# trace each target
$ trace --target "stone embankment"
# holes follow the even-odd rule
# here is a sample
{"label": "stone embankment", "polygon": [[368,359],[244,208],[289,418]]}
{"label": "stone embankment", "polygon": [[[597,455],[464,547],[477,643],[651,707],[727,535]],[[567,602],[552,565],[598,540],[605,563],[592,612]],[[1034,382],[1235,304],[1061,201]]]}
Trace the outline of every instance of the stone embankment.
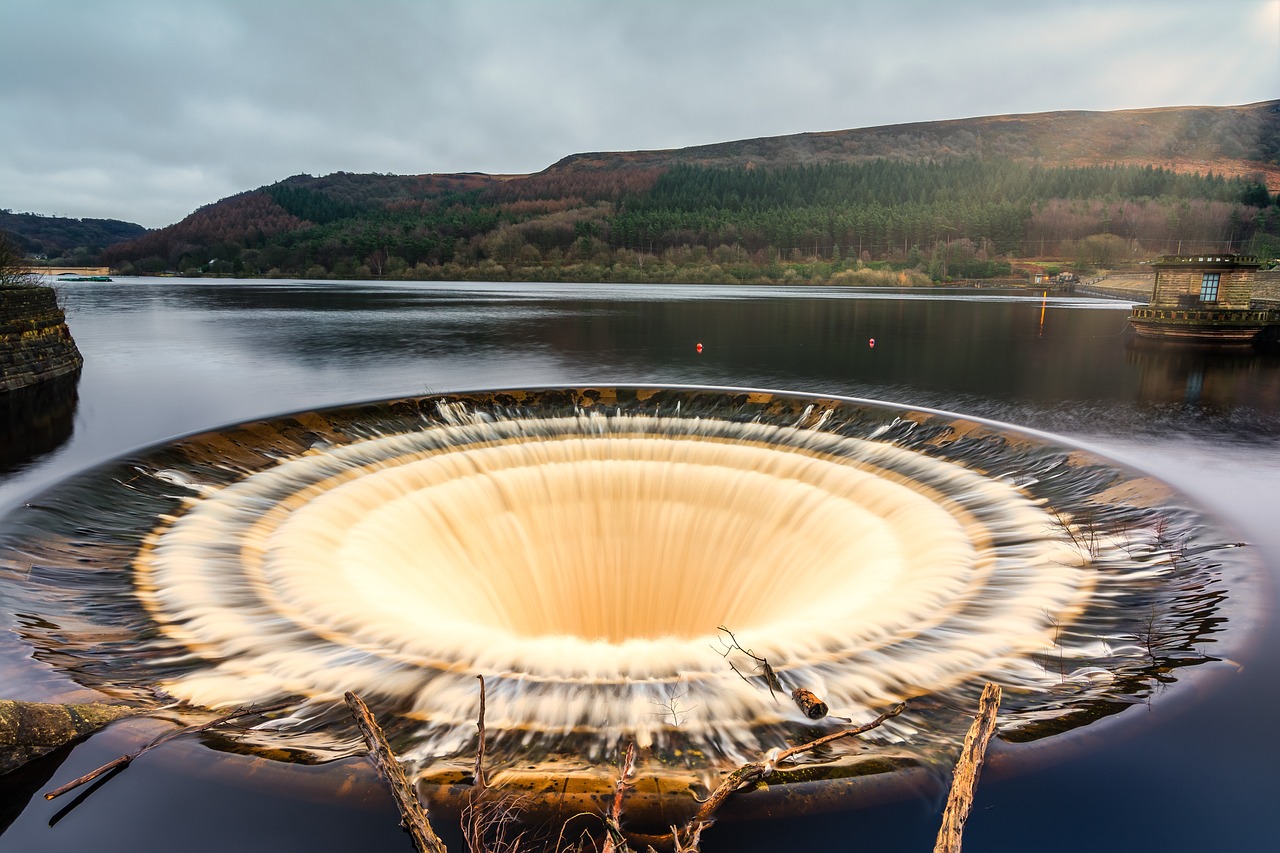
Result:
{"label": "stone embankment", "polygon": [[80,370],[83,360],[67,326],[64,311],[58,306],[55,291],[47,286],[0,288],[0,394],[33,386],[50,379],[73,375]]}
{"label": "stone embankment", "polygon": [[1078,293],[1101,295],[1145,303],[1150,299],[1154,284],[1154,275],[1150,273],[1111,273],[1097,278],[1087,279],[1075,288]]}
{"label": "stone embankment", "polygon": [[[1150,299],[1154,286],[1154,273],[1109,273],[1094,279],[1088,279],[1077,286],[1076,292],[1114,297],[1145,303]],[[1280,305],[1280,268],[1257,271],[1252,278],[1252,295],[1254,303]]]}
{"label": "stone embankment", "polygon": [[1269,304],[1275,306],[1280,306],[1280,267],[1267,270],[1260,270],[1255,273],[1253,281],[1253,298],[1255,302]]}

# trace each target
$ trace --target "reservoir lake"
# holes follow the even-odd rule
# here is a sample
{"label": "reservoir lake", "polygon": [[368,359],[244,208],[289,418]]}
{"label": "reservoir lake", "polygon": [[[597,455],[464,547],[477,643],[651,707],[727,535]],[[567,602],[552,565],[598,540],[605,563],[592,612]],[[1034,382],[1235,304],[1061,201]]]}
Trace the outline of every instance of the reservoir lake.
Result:
{"label": "reservoir lake", "polygon": [[[122,278],[110,283],[59,285],[71,332],[86,360],[80,379],[0,408],[0,514],[16,510],[46,488],[97,463],[173,437],[277,414],[408,395],[487,389],[645,384],[722,386],[850,396],[948,411],[1042,431],[1156,475],[1221,520],[1230,538],[1248,544],[1259,567],[1233,658],[1205,666],[1208,675],[1122,712],[1119,724],[1089,727],[1066,749],[984,774],[965,834],[966,849],[992,851],[1264,850],[1275,842],[1270,813],[1280,792],[1280,743],[1273,720],[1280,703],[1280,593],[1280,355],[1142,346],[1126,327],[1130,302],[1098,297],[971,289],[894,291],[815,287],[583,284],[252,281]],[[0,778],[0,851],[302,851],[340,849],[410,851],[390,797],[377,784],[350,790],[320,767],[290,767],[296,786],[203,771],[198,747],[161,747],[96,789],[49,803],[40,794],[135,747],[105,732]],[[929,794],[823,815],[719,823],[703,837],[705,851],[768,851],[818,844],[827,849],[929,850],[939,823],[942,797]],[[31,653],[10,630],[15,616],[0,599],[0,698],[43,700],[66,688],[59,673],[29,665]]]}

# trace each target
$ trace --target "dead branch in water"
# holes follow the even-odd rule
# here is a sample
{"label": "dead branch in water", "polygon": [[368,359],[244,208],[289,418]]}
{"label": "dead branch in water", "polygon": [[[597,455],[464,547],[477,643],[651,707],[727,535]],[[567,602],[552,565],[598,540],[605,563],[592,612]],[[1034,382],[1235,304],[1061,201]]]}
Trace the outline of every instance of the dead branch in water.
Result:
{"label": "dead branch in water", "polygon": [[[777,694],[786,692],[781,680],[766,658],[741,645],[735,634],[725,626],[718,626],[718,630],[728,637],[728,641],[720,640],[724,648],[720,655],[725,658],[733,672],[745,681],[751,683],[729,658],[734,651],[739,652],[755,661],[760,677],[764,679],[772,697],[776,700]],[[821,719],[829,714],[829,706],[814,693],[803,687],[796,687],[790,694],[791,698],[806,717],[814,720]]]}
{"label": "dead branch in water", "polygon": [[601,853],[625,853],[629,851],[621,827],[623,805],[626,792],[632,788],[631,778],[635,768],[636,751],[634,742],[628,744],[621,764],[610,811],[605,820],[607,835]]}
{"label": "dead branch in water", "polygon": [[419,853],[447,853],[445,845],[435,833],[414,790],[409,784],[379,725],[363,701],[354,692],[346,692],[344,698],[366,742],[373,763],[390,788],[402,818],[402,825],[410,835]]}
{"label": "dead branch in water", "polygon": [[117,768],[126,766],[143,754],[175,738],[190,734],[199,734],[233,720],[247,716],[267,713],[287,706],[290,702],[280,702],[271,705],[241,709],[219,717],[201,725],[189,727],[161,735],[133,753],[123,755],[92,771],[44,795],[46,800],[54,799],[100,777]]}
{"label": "dead branch in water", "polygon": [[816,720],[825,717],[829,712],[829,706],[811,691],[804,688],[797,688],[790,693],[793,700],[801,711],[810,719]]}
{"label": "dead branch in water", "polygon": [[473,785],[461,814],[461,830],[469,853],[517,853],[523,848],[524,832],[510,834],[512,827],[519,827],[523,809],[522,803],[514,799],[495,798],[485,795],[491,790],[485,764],[487,754],[486,741],[486,724],[487,696],[484,675],[477,675],[480,688],[479,705],[476,723],[478,742],[473,774]]}
{"label": "dead branch in water", "polygon": [[[721,656],[728,660],[729,655],[734,651],[738,651],[755,661],[772,695],[776,698],[776,694],[786,692],[772,667],[764,657],[757,655],[751,650],[744,647],[740,644],[733,632],[724,626],[718,626],[718,630],[729,637],[729,642],[720,641],[726,646]],[[728,661],[730,668],[744,680],[750,683],[746,676],[734,665],[732,661]]]}
{"label": "dead branch in water", "polygon": [[480,687],[479,706],[477,721],[477,733],[478,741],[474,772],[476,793],[482,793],[487,787],[487,781],[484,768],[485,752],[485,737],[486,687],[483,675],[477,675]]}
{"label": "dead branch in water", "polygon": [[1001,700],[1002,691],[998,685],[988,682],[980,698],[979,711],[966,735],[961,754],[954,771],[953,780],[933,853],[960,853],[962,832],[972,807],[975,792],[988,744],[996,729],[996,716]]}
{"label": "dead branch in water", "polygon": [[769,776],[780,763],[796,756],[832,742],[861,734],[876,728],[906,709],[906,703],[900,703],[869,722],[862,725],[834,732],[803,744],[779,750],[770,750],[763,761],[746,763],[729,774],[682,828],[673,827],[670,834],[658,836],[630,836],[636,840],[641,840],[655,846],[670,846],[676,850],[691,853],[698,851],[701,833],[714,822],[715,813],[734,793],[747,789]]}

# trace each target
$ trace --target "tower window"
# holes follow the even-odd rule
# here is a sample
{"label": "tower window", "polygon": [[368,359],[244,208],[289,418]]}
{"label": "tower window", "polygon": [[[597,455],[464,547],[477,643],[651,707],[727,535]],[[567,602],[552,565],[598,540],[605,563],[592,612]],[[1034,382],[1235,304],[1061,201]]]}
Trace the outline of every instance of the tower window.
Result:
{"label": "tower window", "polygon": [[1220,273],[1204,273],[1203,276],[1200,291],[1200,301],[1205,302],[1216,302],[1218,298],[1220,279]]}

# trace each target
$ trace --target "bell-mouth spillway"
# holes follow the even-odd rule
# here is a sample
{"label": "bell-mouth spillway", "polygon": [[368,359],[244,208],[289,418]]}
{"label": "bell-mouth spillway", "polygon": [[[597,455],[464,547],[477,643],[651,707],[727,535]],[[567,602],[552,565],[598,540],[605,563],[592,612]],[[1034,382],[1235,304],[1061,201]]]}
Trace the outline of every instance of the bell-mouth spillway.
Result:
{"label": "bell-mouth spillway", "polygon": [[[235,736],[233,748],[318,763],[358,752],[358,738],[341,703],[346,690],[366,698],[427,795],[445,800],[465,782],[476,750],[477,676],[486,680],[489,756],[511,785],[535,797],[563,798],[571,787],[588,799],[610,791],[619,750],[630,742],[641,748],[640,788],[659,811],[685,808],[733,766],[908,701],[910,710],[860,740],[825,749],[769,786],[795,811],[849,788],[940,766],[952,757],[986,680],[1005,688],[999,736],[1008,745],[1054,738],[1152,699],[1198,665],[1222,659],[1247,624],[1231,607],[1254,568],[1215,521],[1158,480],[1056,439],[962,416],[854,399],[738,389],[603,386],[429,395],[287,415],[181,438],[111,461],[58,485],[0,521],[0,585],[19,634],[41,662],[110,697],[151,707],[173,700],[213,709],[286,701],[278,720]],[[794,688],[822,697],[832,715],[815,721],[789,700]]]}

